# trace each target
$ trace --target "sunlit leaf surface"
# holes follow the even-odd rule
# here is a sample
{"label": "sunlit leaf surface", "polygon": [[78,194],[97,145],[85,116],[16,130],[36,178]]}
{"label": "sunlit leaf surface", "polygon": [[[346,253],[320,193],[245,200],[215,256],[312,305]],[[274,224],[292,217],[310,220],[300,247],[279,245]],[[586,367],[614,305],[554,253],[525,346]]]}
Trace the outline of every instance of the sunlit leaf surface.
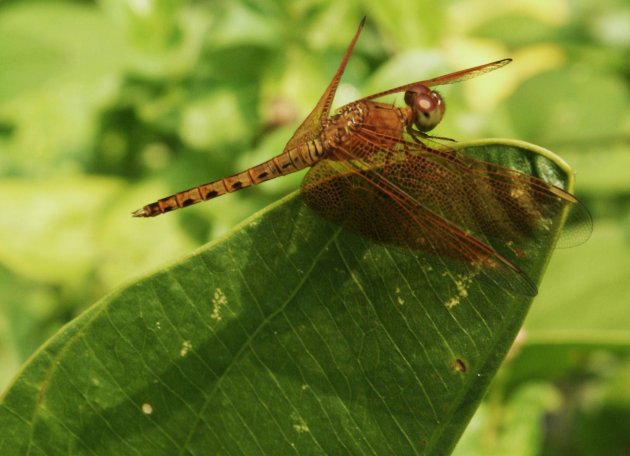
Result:
{"label": "sunlit leaf surface", "polygon": [[[419,252],[412,254],[374,244],[323,220],[306,207],[299,196],[292,196],[251,218],[235,231],[175,264],[127,286],[99,302],[57,334],[30,361],[0,403],[1,453],[80,454],[409,454],[415,452],[443,454],[455,445],[510,345],[527,312],[532,298],[511,294],[498,286],[470,278],[464,266]],[[531,172],[554,183],[571,182],[564,167],[523,144],[491,142],[468,146],[474,155]],[[525,269],[538,284],[557,232],[528,248]],[[140,231],[149,221],[138,221]]]}

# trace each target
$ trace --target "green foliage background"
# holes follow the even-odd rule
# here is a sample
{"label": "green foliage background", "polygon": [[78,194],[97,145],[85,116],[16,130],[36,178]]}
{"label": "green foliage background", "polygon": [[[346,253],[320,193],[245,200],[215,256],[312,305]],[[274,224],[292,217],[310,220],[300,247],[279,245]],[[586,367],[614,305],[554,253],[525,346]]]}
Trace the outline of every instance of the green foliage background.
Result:
{"label": "green foliage background", "polygon": [[575,168],[577,175],[577,194],[595,216],[593,239],[579,248],[556,252],[518,343],[456,451],[461,453],[549,454],[609,454],[627,449],[630,418],[630,313],[628,307],[630,292],[630,146],[630,8],[625,1],[396,1],[235,1],[213,2],[106,0],[95,2],[4,2],[0,8],[0,316],[0,386],[5,387],[29,355],[61,326],[106,293],[189,252],[216,237],[253,212],[298,187],[301,175],[291,176],[151,221],[131,219],[130,211],[163,195],[237,171],[276,154],[323,91],[362,15],[369,19],[337,96],[338,105],[378,90],[505,57],[516,61],[495,74],[444,89],[448,107],[446,119],[435,134],[463,140],[494,136],[527,140],[555,151]]}

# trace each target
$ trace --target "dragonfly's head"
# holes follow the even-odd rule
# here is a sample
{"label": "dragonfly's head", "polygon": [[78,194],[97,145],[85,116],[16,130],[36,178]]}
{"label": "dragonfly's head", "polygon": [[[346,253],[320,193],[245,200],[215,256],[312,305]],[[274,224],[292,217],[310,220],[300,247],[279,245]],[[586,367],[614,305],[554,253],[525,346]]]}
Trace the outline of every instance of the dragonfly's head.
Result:
{"label": "dragonfly's head", "polygon": [[427,132],[433,129],[442,119],[445,109],[445,105],[441,95],[437,92],[429,89],[427,86],[419,84],[406,91],[404,98],[405,102],[412,111],[412,120],[416,128],[423,132]]}

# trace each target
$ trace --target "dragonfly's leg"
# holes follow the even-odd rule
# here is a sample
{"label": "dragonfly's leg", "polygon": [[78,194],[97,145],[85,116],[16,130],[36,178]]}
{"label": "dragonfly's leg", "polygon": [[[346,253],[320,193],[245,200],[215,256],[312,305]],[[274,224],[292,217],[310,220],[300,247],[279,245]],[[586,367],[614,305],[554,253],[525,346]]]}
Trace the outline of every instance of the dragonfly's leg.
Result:
{"label": "dragonfly's leg", "polygon": [[424,144],[420,138],[427,140],[440,140],[452,142],[456,142],[456,140],[447,137],[435,136],[429,135],[421,131],[417,130],[410,126],[407,127],[407,132],[414,141],[419,144]]}
{"label": "dragonfly's leg", "polygon": [[424,134],[427,139],[436,140],[440,140],[452,142],[454,143],[457,142],[456,140],[448,137],[436,136],[432,136]]}

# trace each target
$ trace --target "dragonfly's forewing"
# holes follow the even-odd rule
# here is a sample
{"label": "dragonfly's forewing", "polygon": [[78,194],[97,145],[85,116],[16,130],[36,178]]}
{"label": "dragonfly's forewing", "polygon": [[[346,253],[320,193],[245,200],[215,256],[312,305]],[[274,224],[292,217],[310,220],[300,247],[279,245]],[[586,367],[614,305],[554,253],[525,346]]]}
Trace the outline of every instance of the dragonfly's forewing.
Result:
{"label": "dragonfly's forewing", "polygon": [[510,63],[513,60],[508,58],[451,73],[434,78],[426,80],[410,83],[370,95],[356,101],[363,101],[374,100],[392,94],[405,92],[417,86],[422,85],[428,87],[451,84],[474,78],[481,75],[498,69]]}
{"label": "dragonfly's forewing", "polygon": [[[582,233],[590,233],[590,216],[572,195],[533,176],[494,164],[469,158],[446,146],[435,146],[406,140],[399,133],[380,130],[377,125],[367,125],[355,133],[352,143],[335,151],[332,159],[322,161],[314,166],[305,178],[302,187],[307,203],[326,217],[370,239],[387,244],[455,259],[466,263],[507,290],[528,295],[536,294],[536,287],[517,264],[518,256],[526,253],[528,243],[549,234],[563,218],[565,208],[576,207],[576,220],[583,228]],[[497,242],[515,255],[509,259],[491,245]]]}

